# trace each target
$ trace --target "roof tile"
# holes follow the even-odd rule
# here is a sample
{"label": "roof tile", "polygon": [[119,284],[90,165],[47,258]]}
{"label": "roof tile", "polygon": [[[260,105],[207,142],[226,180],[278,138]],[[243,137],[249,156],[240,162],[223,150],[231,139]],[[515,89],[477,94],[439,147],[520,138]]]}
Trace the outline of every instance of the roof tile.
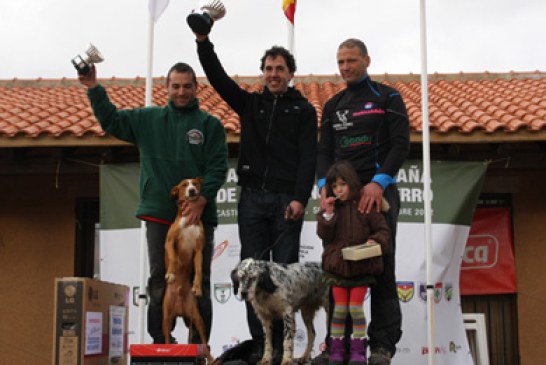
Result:
{"label": "roof tile", "polygon": [[[442,134],[455,131],[461,134],[468,134],[479,130],[489,134],[499,130],[505,133],[516,133],[520,130],[539,131],[546,129],[546,74],[539,72],[528,74],[479,74],[435,75],[429,82],[429,121],[431,132]],[[0,80],[0,136],[11,138],[21,134],[32,139],[41,135],[58,137],[62,135],[82,136],[89,135],[101,137],[105,135],[93,115],[84,90],[76,80]],[[295,78],[295,88],[308,98],[317,111],[319,126],[324,104],[332,96],[346,87],[344,82],[337,76],[304,76]],[[404,98],[410,119],[411,129],[415,132],[422,132],[421,93],[418,75],[405,75],[397,76],[385,75],[383,82],[398,89]],[[198,92],[201,108],[220,119],[229,134],[240,134],[240,125],[238,116],[205,80],[200,80]],[[133,108],[142,107],[144,102],[144,82],[143,78],[129,79],[119,79],[101,80],[106,87],[113,103],[122,108]],[[167,101],[167,92],[164,86],[164,78],[159,78],[152,91],[153,101],[156,105],[165,105]],[[260,92],[263,87],[258,77],[240,78],[239,86],[251,92]]]}

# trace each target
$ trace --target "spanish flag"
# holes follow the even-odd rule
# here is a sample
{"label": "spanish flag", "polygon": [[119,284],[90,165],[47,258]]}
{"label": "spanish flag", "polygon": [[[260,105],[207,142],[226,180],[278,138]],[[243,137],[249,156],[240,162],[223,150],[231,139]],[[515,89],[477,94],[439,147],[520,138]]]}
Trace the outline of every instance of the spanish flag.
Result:
{"label": "spanish flag", "polygon": [[297,0],[283,0],[283,10],[285,14],[285,15],[292,24],[294,24],[294,17],[296,9],[296,4]]}

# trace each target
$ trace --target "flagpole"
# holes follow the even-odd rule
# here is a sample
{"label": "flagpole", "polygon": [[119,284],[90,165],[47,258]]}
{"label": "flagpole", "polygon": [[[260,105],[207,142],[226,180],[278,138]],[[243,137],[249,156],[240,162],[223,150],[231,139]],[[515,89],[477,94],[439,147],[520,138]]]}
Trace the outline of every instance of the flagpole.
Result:
{"label": "flagpole", "polygon": [[[295,57],[295,50],[294,29],[295,15],[297,0],[283,0],[283,4],[282,8],[287,20],[287,47],[290,53]],[[294,79],[290,79],[289,86],[294,86]]]}
{"label": "flagpole", "polygon": [[287,37],[287,43],[289,51],[295,56],[294,53],[294,24],[288,20],[287,21],[287,28],[288,32]]}
{"label": "flagpole", "polygon": [[428,316],[428,365],[435,365],[434,310],[434,285],[432,281],[433,275],[432,271],[433,265],[431,206],[430,142],[429,129],[428,90],[427,48],[426,27],[426,0],[420,0],[420,35],[421,57],[421,93],[422,115],[422,136],[423,158],[423,185],[425,236],[426,268],[427,310]]}
{"label": "flagpole", "polygon": [[151,14],[149,17],[148,31],[147,52],[147,68],[145,88],[145,106],[152,106],[152,98],[153,82],[152,78],[153,58],[154,36],[154,20]]}
{"label": "flagpole", "polygon": [[[141,221],[140,234],[140,239],[139,286],[138,306],[139,340],[140,345],[144,343],[145,328],[146,310],[147,301],[146,278],[147,245],[145,221]],[[145,87],[145,106],[151,106],[152,104],[153,78],[152,80],[153,56],[154,30],[154,20],[152,15],[150,13],[148,23],[147,57],[147,67]]]}
{"label": "flagpole", "polygon": [[[293,56],[295,57],[294,46],[294,24],[289,20],[287,20],[287,43],[288,49]],[[294,79],[290,79],[289,86],[294,86]]]}

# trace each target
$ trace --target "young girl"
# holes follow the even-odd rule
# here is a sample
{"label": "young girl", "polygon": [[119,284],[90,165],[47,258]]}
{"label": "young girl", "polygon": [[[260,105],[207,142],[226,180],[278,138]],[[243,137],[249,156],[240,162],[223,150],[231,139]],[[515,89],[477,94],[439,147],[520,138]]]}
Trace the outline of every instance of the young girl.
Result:
{"label": "young girl", "polygon": [[352,319],[353,327],[350,343],[350,356],[349,365],[367,365],[366,351],[367,345],[367,324],[363,308],[364,299],[369,286],[375,282],[373,275],[380,274],[383,269],[382,257],[375,257],[357,261],[343,260],[341,249],[347,247],[368,242],[380,243],[383,254],[390,252],[389,242],[390,232],[385,219],[383,215],[373,210],[368,214],[362,214],[358,212],[358,203],[360,196],[360,181],[354,169],[350,163],[345,161],[337,161],[329,170],[326,176],[327,200],[327,208],[317,214],[317,233],[325,243],[322,259],[322,265],[327,282],[332,285],[334,308],[330,323],[330,350],[329,365],[342,365],[344,361],[345,345],[346,339],[344,338],[346,319],[349,313]]}

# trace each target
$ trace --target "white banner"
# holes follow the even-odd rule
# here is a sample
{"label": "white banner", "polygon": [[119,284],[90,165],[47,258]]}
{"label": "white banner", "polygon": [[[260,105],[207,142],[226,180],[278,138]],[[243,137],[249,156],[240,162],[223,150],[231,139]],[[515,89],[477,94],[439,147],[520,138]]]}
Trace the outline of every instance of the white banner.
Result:
{"label": "white banner", "polygon": [[[469,191],[479,191],[481,175],[485,169],[461,163],[455,164],[446,163],[433,165],[433,180],[440,188],[434,190],[434,214],[432,232],[434,300],[435,315],[434,322],[436,365],[466,365],[473,364],[463,322],[460,302],[459,273],[477,194]],[[403,334],[392,364],[426,365],[428,361],[427,335],[426,272],[424,233],[421,202],[419,165],[409,163],[398,176],[402,201],[397,237],[396,274],[403,319]],[[218,211],[221,223],[215,232],[215,250],[212,267],[211,290],[214,315],[210,343],[212,353],[215,357],[236,344],[250,338],[246,321],[245,304],[234,296],[229,272],[238,264],[240,251],[236,218],[236,176],[232,167],[225,187],[217,193]],[[139,287],[139,228],[105,229],[100,231],[100,279],[135,287]],[[316,234],[316,223],[312,218],[318,204],[316,188],[311,198],[303,228],[301,244],[301,261],[321,261],[322,244]],[[326,332],[326,317],[324,311],[320,311],[315,320],[317,336],[314,346],[314,355],[319,354]],[[138,343],[138,309],[132,305],[129,310],[129,344]],[[297,332],[295,338],[295,357],[303,352],[307,340],[302,320],[298,315]],[[180,319],[173,334],[181,344],[187,340],[187,330]],[[365,305],[365,313],[369,321],[369,303],[367,298]],[[120,170],[120,176],[127,176],[127,170]],[[147,341],[151,344],[151,338],[146,334]]]}
{"label": "white banner", "polygon": [[[441,224],[434,226],[433,241],[439,244],[434,249],[435,314],[436,356],[438,365],[468,365],[472,363],[461,314],[459,290],[459,270],[469,227]],[[398,227],[397,256],[396,262],[399,293],[403,317],[403,335],[397,347],[397,353],[391,364],[409,364],[418,365],[427,363],[427,326],[425,278],[424,232],[422,224],[410,223],[400,223]],[[214,316],[210,342],[211,350],[215,357],[231,346],[250,338],[246,321],[245,305],[233,293],[229,274],[239,260],[239,250],[237,224],[219,225],[215,233],[215,256],[212,269],[211,288]],[[101,279],[138,288],[139,266],[139,229],[105,230],[100,231]],[[320,261],[322,246],[316,235],[316,222],[305,222],[302,234],[302,261]],[[326,331],[326,319],[324,311],[320,311],[315,320],[317,339],[314,347],[316,355],[324,340]],[[129,310],[129,344],[138,343],[138,308],[132,305]],[[295,337],[295,351],[296,357],[303,352],[307,339],[302,321],[298,315],[297,333]],[[187,331],[180,319],[173,334],[181,344],[187,340]],[[370,313],[367,299],[365,312],[368,319]],[[146,334],[147,341],[151,344],[151,338]]]}

